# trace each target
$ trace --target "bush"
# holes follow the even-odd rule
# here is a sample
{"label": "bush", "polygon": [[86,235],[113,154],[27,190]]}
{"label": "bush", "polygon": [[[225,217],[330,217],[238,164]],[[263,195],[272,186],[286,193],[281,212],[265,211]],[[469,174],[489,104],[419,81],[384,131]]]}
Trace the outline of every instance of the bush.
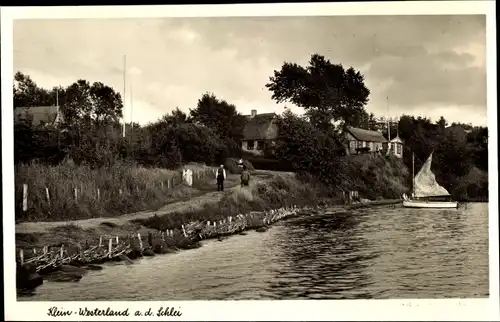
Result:
{"label": "bush", "polygon": [[[239,174],[243,171],[242,169],[239,165],[239,159],[235,158],[228,158],[224,164],[225,169],[230,173],[235,174]],[[249,171],[253,171],[255,170],[251,162],[247,160],[243,160],[243,163]]]}

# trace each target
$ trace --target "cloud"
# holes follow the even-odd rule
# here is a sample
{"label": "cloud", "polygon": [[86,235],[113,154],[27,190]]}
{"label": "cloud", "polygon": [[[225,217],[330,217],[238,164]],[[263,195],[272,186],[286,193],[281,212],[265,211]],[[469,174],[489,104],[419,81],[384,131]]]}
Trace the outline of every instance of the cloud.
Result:
{"label": "cloud", "polygon": [[[386,114],[388,96],[391,114],[414,113],[426,113],[435,118],[438,110],[444,117],[465,122],[470,111],[484,111],[476,121],[486,124],[485,16],[425,16],[247,17],[201,18],[38,20],[17,20],[14,25],[14,70],[28,71],[34,80],[44,87],[81,78],[91,81],[101,81],[123,92],[123,55],[127,55],[127,83],[134,97],[134,110],[141,108],[141,121],[153,120],[177,107],[186,112],[194,107],[203,93],[210,92],[236,105],[241,112],[248,113],[252,109],[281,112],[285,104],[275,104],[265,86],[273,72],[287,60],[306,65],[312,53],[323,54],[334,63],[355,67],[363,73],[371,93],[368,110],[377,114]],[[301,112],[300,108],[287,104],[297,112]]]}

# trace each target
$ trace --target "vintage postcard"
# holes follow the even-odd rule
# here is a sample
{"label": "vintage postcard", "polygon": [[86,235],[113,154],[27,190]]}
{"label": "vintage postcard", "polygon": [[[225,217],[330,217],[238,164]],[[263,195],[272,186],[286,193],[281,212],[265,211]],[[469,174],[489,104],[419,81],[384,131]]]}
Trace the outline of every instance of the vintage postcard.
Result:
{"label": "vintage postcard", "polygon": [[1,9],[2,123],[5,320],[219,320],[375,320],[490,321],[499,319],[498,184],[495,2],[491,1],[391,2],[146,6],[58,7],[10,7]]}

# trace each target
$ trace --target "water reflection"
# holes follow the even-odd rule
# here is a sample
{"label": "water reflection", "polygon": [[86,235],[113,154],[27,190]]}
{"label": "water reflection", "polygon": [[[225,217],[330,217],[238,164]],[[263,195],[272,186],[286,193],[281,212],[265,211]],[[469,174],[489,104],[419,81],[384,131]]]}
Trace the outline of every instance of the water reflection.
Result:
{"label": "water reflection", "polygon": [[216,300],[243,299],[347,299],[374,298],[379,299],[469,297],[488,297],[488,204],[470,204],[467,209],[449,210],[421,210],[386,207],[358,210],[347,213],[328,214],[281,223],[264,233],[252,232],[245,236],[234,236],[224,242],[208,241],[200,248],[174,254],[145,259],[133,265],[109,267],[102,271],[90,274],[76,284],[46,283],[36,290],[36,294],[21,300],[47,300],[51,301],[78,300]]}

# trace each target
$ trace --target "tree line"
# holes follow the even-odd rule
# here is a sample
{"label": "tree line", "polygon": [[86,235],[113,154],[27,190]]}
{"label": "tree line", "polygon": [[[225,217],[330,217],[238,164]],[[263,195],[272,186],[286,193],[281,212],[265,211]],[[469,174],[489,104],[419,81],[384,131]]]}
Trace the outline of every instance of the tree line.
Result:
{"label": "tree line", "polygon": [[[54,105],[57,91],[64,120],[64,132],[49,127],[35,128],[26,124],[15,124],[16,155],[16,162],[28,162],[35,159],[54,164],[70,157],[74,162],[108,167],[118,160],[135,162],[146,166],[173,167],[190,162],[221,163],[228,157],[242,157],[241,140],[246,118],[237,111],[236,106],[216,97],[213,93],[205,93],[198,101],[197,106],[186,113],[177,108],[156,121],[145,126],[135,124],[127,129],[127,136],[122,138],[119,121],[122,116],[122,97],[110,87],[98,82],[92,84],[84,80],[79,80],[66,88],[60,87],[49,90],[40,87],[28,76],[18,72],[15,76],[14,95],[14,106],[29,106]],[[347,126],[378,130],[375,115],[366,111],[365,107],[369,100],[370,91],[366,86],[362,73],[352,67],[346,68],[340,64],[332,63],[322,55],[314,54],[306,67],[286,61],[279,70],[275,70],[266,86],[277,103],[288,102],[305,109],[305,115],[296,115],[288,110],[278,117],[279,137],[275,145],[266,147],[266,156],[278,160],[284,167],[308,174],[328,185],[337,185],[340,179],[335,174],[341,173],[345,167],[341,134]],[[442,116],[436,123],[427,118],[404,115],[399,121],[391,124],[391,138],[397,134],[404,140],[404,163],[411,170],[413,152],[415,156],[417,172],[430,153],[434,151],[433,169],[439,182],[458,196],[487,196],[487,128],[458,124],[468,132],[464,139],[446,128],[447,122]],[[462,184],[473,168],[486,174],[486,179],[468,180],[466,186]],[[386,138],[388,129],[382,129]],[[409,185],[412,178],[407,178]]]}

